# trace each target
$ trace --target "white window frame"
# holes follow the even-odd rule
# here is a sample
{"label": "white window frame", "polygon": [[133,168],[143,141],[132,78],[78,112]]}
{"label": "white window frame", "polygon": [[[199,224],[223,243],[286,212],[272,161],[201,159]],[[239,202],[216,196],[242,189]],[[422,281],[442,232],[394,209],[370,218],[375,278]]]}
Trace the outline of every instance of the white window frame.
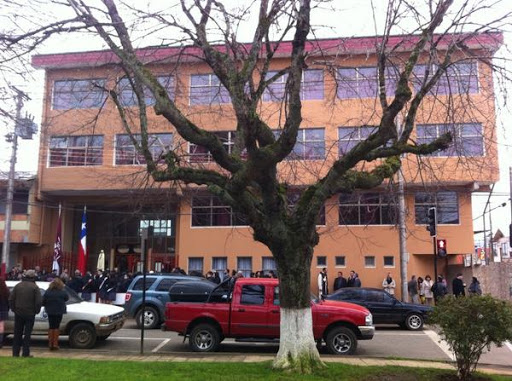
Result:
{"label": "white window frame", "polygon": [[[367,268],[376,268],[376,259],[375,255],[365,255],[364,258],[364,267]],[[373,265],[367,263],[367,260],[371,260],[373,261]]]}

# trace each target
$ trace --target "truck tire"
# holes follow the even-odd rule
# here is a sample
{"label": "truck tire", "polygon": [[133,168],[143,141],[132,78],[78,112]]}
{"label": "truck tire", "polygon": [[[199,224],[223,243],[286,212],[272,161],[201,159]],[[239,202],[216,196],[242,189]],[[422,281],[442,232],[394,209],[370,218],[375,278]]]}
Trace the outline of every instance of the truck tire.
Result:
{"label": "truck tire", "polygon": [[326,344],[328,349],[331,354],[340,355],[350,355],[354,354],[357,348],[357,338],[354,332],[350,328],[344,327],[337,327],[330,330],[326,338]]}
{"label": "truck tire", "polygon": [[423,328],[424,320],[421,314],[417,313],[412,313],[406,316],[405,325],[408,330],[413,330],[413,331],[417,330],[421,330]]}
{"label": "truck tire", "polygon": [[213,352],[217,350],[220,343],[220,335],[218,330],[213,326],[209,324],[200,324],[192,329],[189,339],[189,344],[192,351],[197,352]]}
{"label": "truck tire", "polygon": [[[157,327],[160,321],[159,313],[155,308],[150,306],[146,306],[144,310],[144,329],[153,329]],[[135,317],[137,328],[141,329],[142,325],[142,308],[137,313]]]}
{"label": "truck tire", "polygon": [[97,337],[96,332],[94,328],[91,324],[83,323],[77,323],[71,330],[69,336],[69,340],[71,348],[84,349],[89,349],[93,348],[96,342]]}

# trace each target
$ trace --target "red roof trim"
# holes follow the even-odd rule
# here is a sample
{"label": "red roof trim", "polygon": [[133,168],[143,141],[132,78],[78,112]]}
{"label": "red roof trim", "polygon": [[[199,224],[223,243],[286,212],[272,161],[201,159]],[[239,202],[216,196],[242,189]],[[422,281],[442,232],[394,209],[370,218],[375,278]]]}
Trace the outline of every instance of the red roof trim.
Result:
{"label": "red roof trim", "polygon": [[[44,69],[94,67],[118,63],[119,59],[110,49],[109,50],[95,51],[39,55],[32,56],[32,64],[35,68]],[[318,54],[327,55],[365,54],[374,52],[382,37],[358,37],[312,40],[307,42],[306,49],[312,55]],[[175,61],[196,62],[200,61],[201,52],[199,48],[190,46],[182,47],[150,47],[138,49],[135,54],[145,62],[161,63]],[[503,35],[500,31],[495,33],[484,33],[468,38],[464,44],[470,49],[486,49],[494,52],[503,44]],[[398,46],[398,51],[409,51],[419,39],[419,35],[390,36],[388,43],[389,48]],[[292,44],[289,40],[281,43],[275,55],[277,57],[289,57],[292,49]],[[441,39],[439,45],[440,49],[446,48],[453,40],[463,38],[464,34],[437,36]],[[248,49],[250,44],[245,44]],[[220,45],[218,49],[224,49]]]}

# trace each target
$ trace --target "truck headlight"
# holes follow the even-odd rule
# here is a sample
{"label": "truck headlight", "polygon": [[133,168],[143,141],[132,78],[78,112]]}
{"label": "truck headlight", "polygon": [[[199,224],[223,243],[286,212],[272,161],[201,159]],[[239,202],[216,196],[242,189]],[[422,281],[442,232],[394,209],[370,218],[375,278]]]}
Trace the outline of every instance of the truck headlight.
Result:
{"label": "truck headlight", "polygon": [[371,313],[367,315],[366,314],[365,321],[366,326],[370,326],[373,325],[373,318]]}
{"label": "truck headlight", "polygon": [[112,316],[104,316],[100,318],[100,324],[110,324],[112,321]]}

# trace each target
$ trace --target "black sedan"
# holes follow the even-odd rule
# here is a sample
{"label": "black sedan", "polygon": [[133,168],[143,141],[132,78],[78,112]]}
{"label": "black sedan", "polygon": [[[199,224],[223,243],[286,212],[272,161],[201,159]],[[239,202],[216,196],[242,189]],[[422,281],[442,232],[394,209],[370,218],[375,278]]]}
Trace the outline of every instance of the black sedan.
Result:
{"label": "black sedan", "polygon": [[404,328],[411,330],[421,330],[429,312],[433,310],[431,306],[422,305],[402,302],[397,299],[383,290],[370,288],[343,288],[338,290],[334,293],[326,296],[324,300],[343,301],[358,304],[365,307],[372,313],[374,324],[397,324]]}

